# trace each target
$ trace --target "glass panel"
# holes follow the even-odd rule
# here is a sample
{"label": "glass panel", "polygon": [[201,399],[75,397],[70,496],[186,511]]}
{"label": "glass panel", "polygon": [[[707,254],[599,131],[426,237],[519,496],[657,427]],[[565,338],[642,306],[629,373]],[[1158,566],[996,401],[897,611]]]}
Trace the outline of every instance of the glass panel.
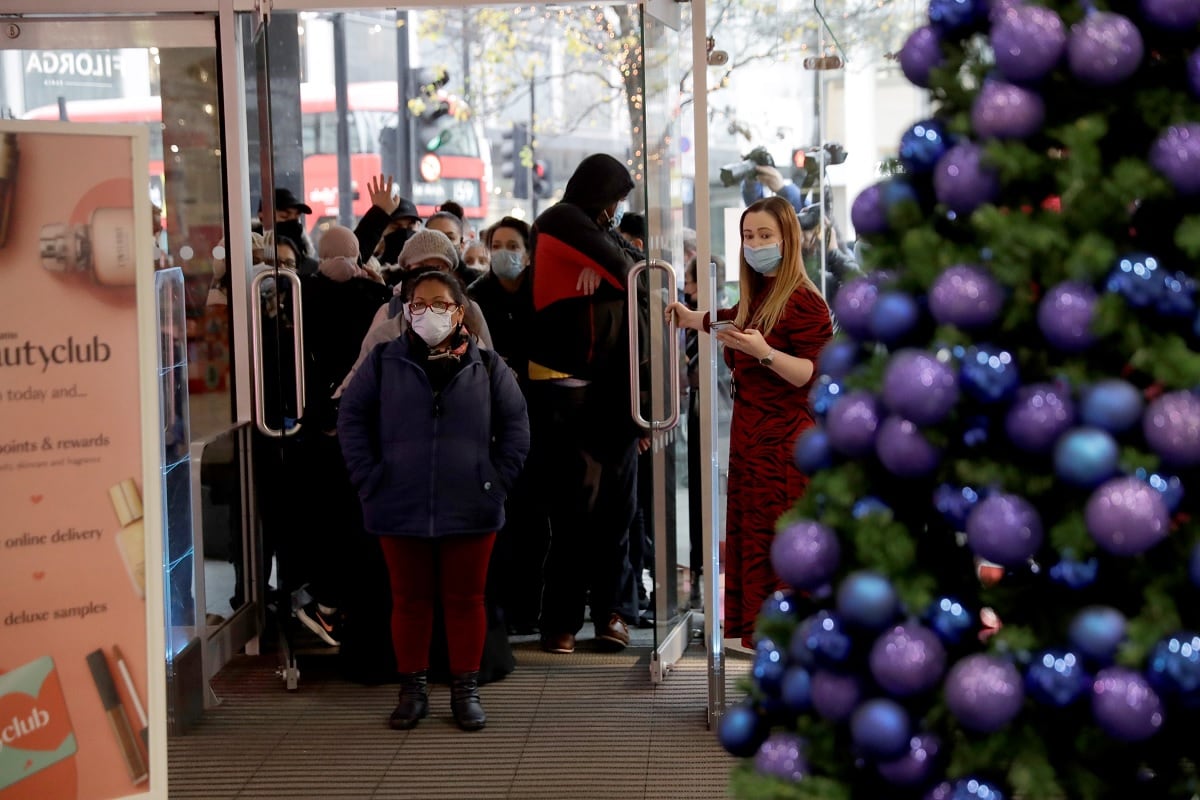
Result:
{"label": "glass panel", "polygon": [[199,456],[200,472],[199,523],[202,527],[201,536],[205,583],[206,622],[209,627],[219,625],[249,600],[246,578],[247,556],[243,539],[243,522],[245,513],[243,491],[247,481],[244,471],[247,455],[243,450],[243,437],[239,430],[230,430],[205,443]]}

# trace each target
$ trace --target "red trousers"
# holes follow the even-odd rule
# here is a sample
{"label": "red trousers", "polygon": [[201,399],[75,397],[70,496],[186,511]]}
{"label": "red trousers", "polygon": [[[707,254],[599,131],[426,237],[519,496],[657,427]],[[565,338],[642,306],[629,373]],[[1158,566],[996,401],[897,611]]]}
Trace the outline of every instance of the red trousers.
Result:
{"label": "red trousers", "polygon": [[477,671],[480,667],[487,627],[484,597],[490,557],[496,533],[480,535],[454,535],[433,539],[382,535],[380,542],[389,573],[393,602],[391,622],[393,643],[398,671],[405,674],[428,669],[436,593],[440,590],[448,647],[449,669],[455,675]]}

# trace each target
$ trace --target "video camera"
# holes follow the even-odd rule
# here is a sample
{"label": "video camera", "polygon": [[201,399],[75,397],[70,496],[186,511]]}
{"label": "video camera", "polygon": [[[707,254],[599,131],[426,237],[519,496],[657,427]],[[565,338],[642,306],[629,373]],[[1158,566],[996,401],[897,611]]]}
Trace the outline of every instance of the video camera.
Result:
{"label": "video camera", "polygon": [[776,166],[773,158],[764,146],[758,146],[743,156],[743,160],[732,164],[725,165],[720,168],[719,176],[723,186],[728,187],[738,185],[746,178],[755,175],[758,166]]}
{"label": "video camera", "polygon": [[808,189],[819,183],[821,174],[827,166],[842,164],[847,158],[848,154],[841,144],[834,142],[828,142],[824,146],[803,150],[803,157],[800,157],[800,151],[793,151],[793,164],[794,170],[792,178],[794,183],[804,189]]}

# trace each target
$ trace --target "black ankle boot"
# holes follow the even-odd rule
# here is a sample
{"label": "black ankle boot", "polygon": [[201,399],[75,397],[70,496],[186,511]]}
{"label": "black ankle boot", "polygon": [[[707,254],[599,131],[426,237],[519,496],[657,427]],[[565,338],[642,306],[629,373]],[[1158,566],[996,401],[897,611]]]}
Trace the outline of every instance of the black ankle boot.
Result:
{"label": "black ankle boot", "polygon": [[480,730],[485,726],[487,718],[481,705],[478,690],[478,672],[471,672],[453,676],[451,691],[452,712],[456,722],[461,729],[468,731]]}
{"label": "black ankle boot", "polygon": [[400,684],[399,703],[390,716],[389,725],[393,730],[407,730],[416,726],[420,719],[424,718],[428,712],[427,671],[422,671],[414,673],[400,673]]}

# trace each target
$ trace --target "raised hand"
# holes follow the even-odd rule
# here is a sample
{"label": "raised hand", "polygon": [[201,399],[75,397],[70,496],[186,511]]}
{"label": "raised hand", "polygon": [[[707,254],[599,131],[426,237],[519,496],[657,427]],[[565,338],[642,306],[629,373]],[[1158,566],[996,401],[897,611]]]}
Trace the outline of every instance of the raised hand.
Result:
{"label": "raised hand", "polygon": [[378,207],[389,215],[399,206],[398,198],[393,195],[393,177],[381,174],[371,178],[368,183],[368,192],[373,205]]}

